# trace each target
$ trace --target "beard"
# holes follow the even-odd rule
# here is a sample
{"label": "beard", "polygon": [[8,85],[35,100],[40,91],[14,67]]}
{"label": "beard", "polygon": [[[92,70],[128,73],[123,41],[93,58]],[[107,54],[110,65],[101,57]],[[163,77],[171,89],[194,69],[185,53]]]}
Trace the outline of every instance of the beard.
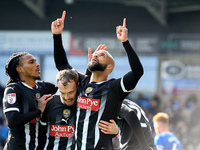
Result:
{"label": "beard", "polygon": [[92,62],[88,63],[87,67],[89,71],[93,72],[94,71],[104,71],[106,69],[107,65],[108,64],[100,64],[99,62],[95,63],[90,63]]}
{"label": "beard", "polygon": [[37,80],[41,80],[41,77],[39,76],[35,77],[34,75],[33,79]]}

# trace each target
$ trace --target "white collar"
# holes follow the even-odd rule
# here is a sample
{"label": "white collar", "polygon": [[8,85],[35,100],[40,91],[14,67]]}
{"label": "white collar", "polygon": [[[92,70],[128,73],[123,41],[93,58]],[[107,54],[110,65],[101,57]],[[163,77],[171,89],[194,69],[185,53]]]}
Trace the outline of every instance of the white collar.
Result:
{"label": "white collar", "polygon": [[60,94],[60,99],[63,104],[65,104],[61,96]]}
{"label": "white collar", "polygon": [[[106,82],[107,80],[106,81],[96,82],[94,83],[96,84],[100,84]],[[93,82],[92,81],[91,78],[89,83]]]}
{"label": "white collar", "polygon": [[[27,84],[23,82],[21,82],[22,84],[28,88],[33,89],[32,87],[31,87]],[[38,88],[37,84],[36,86],[35,84],[36,88]]]}

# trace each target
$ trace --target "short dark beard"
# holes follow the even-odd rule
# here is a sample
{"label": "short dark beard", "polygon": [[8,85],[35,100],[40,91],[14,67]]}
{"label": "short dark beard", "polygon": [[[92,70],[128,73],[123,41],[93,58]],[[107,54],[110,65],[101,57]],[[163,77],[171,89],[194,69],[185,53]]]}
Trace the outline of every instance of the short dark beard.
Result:
{"label": "short dark beard", "polygon": [[32,77],[36,80],[41,80],[41,77],[39,76],[37,77]]}
{"label": "short dark beard", "polygon": [[93,72],[94,71],[104,71],[106,69],[107,65],[108,64],[100,64],[99,62],[92,64],[91,62],[89,63],[88,63],[87,67],[89,71]]}

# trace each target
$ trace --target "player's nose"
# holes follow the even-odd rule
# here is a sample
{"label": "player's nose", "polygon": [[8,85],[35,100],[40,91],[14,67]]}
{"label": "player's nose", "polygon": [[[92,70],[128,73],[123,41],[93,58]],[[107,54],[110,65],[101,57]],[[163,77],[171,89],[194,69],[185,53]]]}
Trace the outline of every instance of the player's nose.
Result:
{"label": "player's nose", "polygon": [[65,94],[65,98],[66,100],[69,99],[69,95],[67,94]]}

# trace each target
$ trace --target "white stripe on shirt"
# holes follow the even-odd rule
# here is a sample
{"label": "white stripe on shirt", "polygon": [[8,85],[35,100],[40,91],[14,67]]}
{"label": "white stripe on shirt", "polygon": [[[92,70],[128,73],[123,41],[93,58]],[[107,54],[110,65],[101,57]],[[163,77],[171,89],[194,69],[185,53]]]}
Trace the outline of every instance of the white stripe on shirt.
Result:
{"label": "white stripe on shirt", "polygon": [[125,92],[130,92],[134,89],[132,89],[128,91],[126,89],[123,82],[123,78],[122,76],[121,80],[120,84],[121,82],[121,87],[124,93]]}
{"label": "white stripe on shirt", "polygon": [[19,113],[19,108],[8,108],[2,111],[5,113],[11,111],[18,111]]}

